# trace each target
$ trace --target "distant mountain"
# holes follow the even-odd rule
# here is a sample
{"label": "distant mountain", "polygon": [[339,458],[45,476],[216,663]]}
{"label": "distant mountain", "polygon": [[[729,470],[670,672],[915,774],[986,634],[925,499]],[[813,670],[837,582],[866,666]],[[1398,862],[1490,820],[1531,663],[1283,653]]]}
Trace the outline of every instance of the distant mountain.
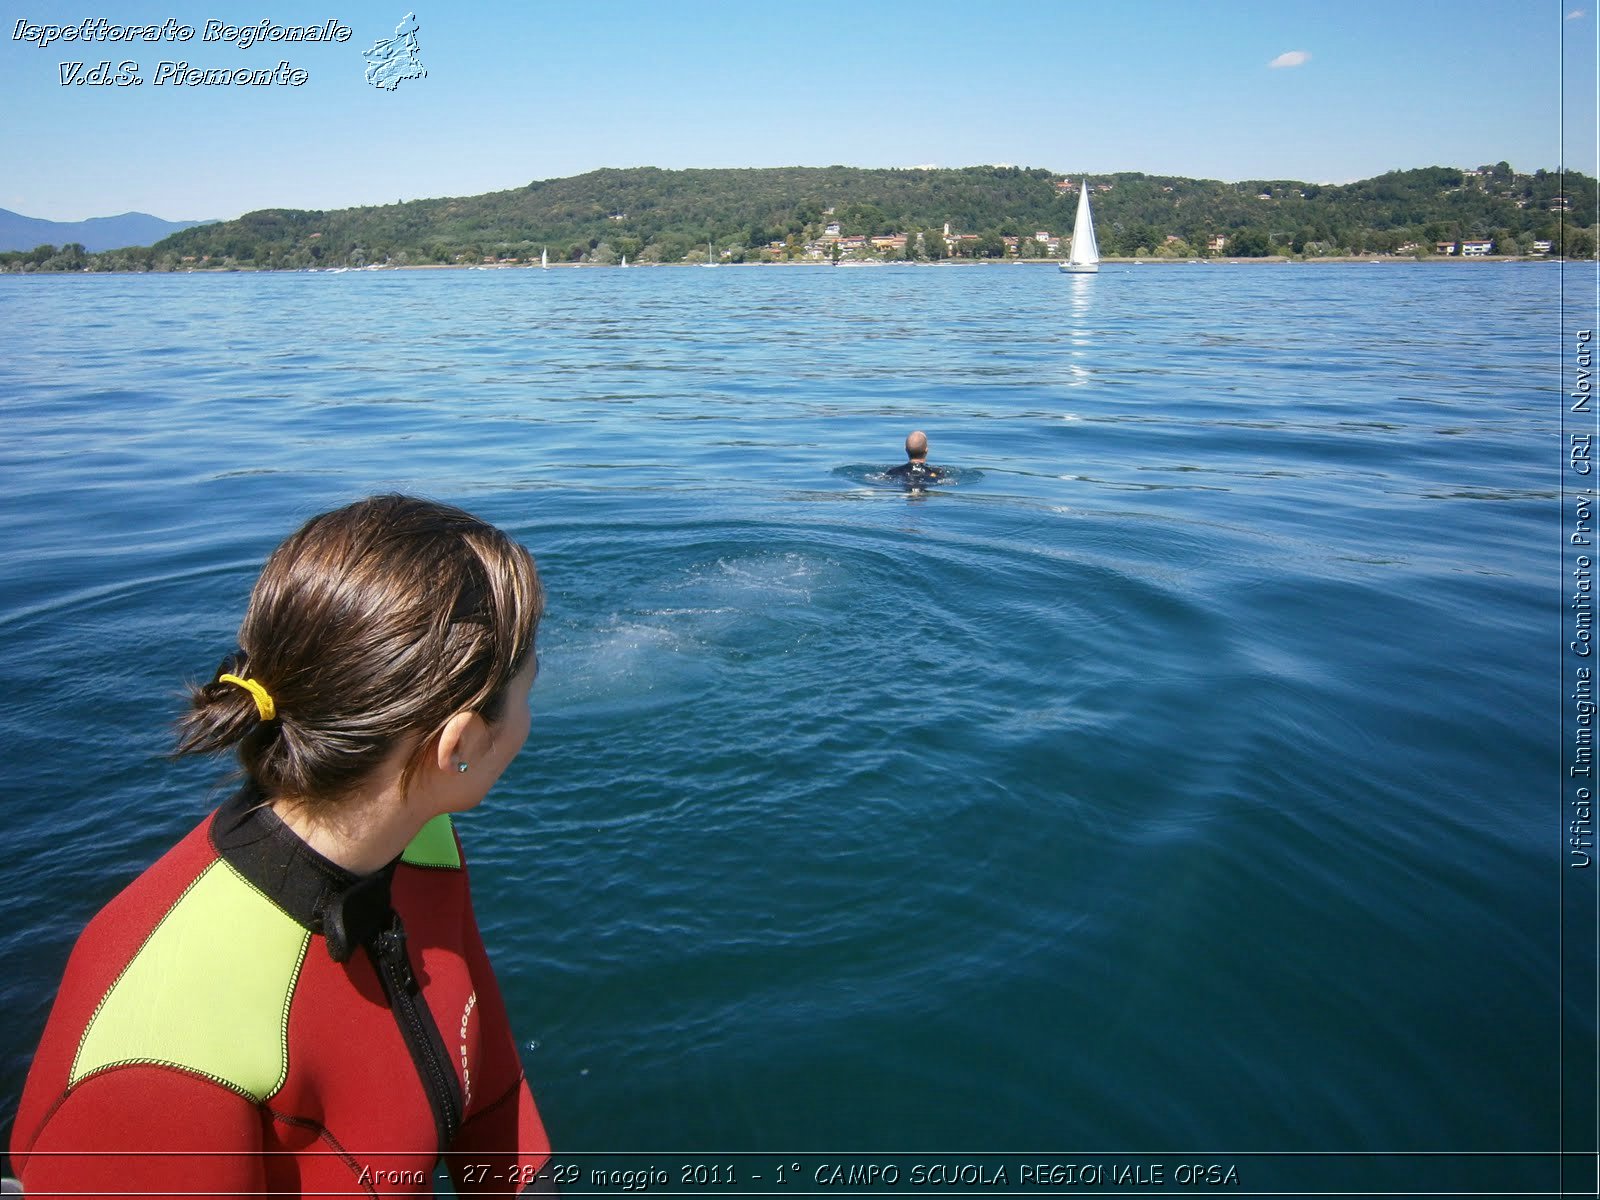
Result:
{"label": "distant mountain", "polygon": [[176,232],[215,221],[168,221],[144,213],[130,212],[118,216],[93,218],[77,222],[60,222],[28,217],[0,208],[0,251],[24,251],[43,245],[61,246],[80,242],[89,253],[135,246],[148,246]]}

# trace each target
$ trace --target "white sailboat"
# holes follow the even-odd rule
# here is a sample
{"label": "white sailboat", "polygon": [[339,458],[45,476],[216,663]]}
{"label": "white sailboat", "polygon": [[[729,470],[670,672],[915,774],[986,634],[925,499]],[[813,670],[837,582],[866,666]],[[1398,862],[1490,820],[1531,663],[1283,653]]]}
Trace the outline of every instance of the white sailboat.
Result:
{"label": "white sailboat", "polygon": [[628,266],[627,262],[625,252],[621,257],[620,267],[624,268]]}
{"label": "white sailboat", "polygon": [[1085,178],[1081,181],[1079,199],[1071,241],[1071,248],[1068,260],[1059,266],[1060,271],[1072,273],[1098,273],[1099,256],[1090,207],[1088,182]]}
{"label": "white sailboat", "polygon": [[540,264],[542,269],[548,269],[548,250],[546,248],[541,250],[541,259]]}
{"label": "white sailboat", "polygon": [[715,267],[719,265],[715,260],[712,243],[708,240],[707,261],[703,266],[710,267]]}

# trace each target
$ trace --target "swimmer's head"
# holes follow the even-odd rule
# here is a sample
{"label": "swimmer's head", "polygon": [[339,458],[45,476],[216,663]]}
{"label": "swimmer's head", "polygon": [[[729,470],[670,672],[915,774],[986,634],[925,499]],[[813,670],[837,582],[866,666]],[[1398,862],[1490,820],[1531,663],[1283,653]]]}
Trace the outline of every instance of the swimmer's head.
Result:
{"label": "swimmer's head", "polygon": [[[402,781],[409,781],[453,714],[471,711],[490,723],[499,722],[514,678],[531,660],[544,595],[532,556],[505,533],[458,508],[404,495],[376,496],[313,518],[274,551],[260,574],[238,636],[240,651],[226,659],[210,682],[192,688],[190,710],[180,722],[178,755],[236,748],[246,775],[268,796],[293,798],[313,809],[339,802],[399,746],[416,744]],[[249,678],[272,696],[267,712],[250,691],[220,679],[223,674]]]}
{"label": "swimmer's head", "polygon": [[920,461],[926,458],[928,449],[928,441],[925,433],[918,431],[914,431],[906,437],[905,448],[908,459],[915,461]]}

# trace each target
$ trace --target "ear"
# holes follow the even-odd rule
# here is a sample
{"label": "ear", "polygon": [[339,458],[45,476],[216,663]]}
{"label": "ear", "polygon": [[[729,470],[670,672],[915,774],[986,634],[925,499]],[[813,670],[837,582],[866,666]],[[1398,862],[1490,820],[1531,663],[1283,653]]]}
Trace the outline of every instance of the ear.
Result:
{"label": "ear", "polygon": [[436,765],[441,770],[454,775],[459,761],[468,761],[476,757],[488,738],[489,730],[481,715],[471,711],[463,711],[455,714],[447,721],[437,740],[435,753]]}

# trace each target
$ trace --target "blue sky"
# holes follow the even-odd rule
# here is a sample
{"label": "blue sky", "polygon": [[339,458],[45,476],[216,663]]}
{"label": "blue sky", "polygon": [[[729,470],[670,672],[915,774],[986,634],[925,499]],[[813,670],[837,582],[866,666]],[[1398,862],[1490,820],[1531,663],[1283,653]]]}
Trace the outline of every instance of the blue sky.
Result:
{"label": "blue sky", "polygon": [[[229,218],[260,207],[327,208],[502,189],[606,166],[714,167],[1010,163],[1092,175],[1125,170],[1210,178],[1346,182],[1398,168],[1509,162],[1517,169],[1596,169],[1596,0],[1315,0],[984,0],[809,0],[804,5],[761,0],[490,0],[482,1],[273,0],[252,5],[130,1],[111,6],[6,0],[0,34],[0,207],[57,221],[143,210],[168,219]],[[318,26],[333,18],[354,30],[348,43],[238,46],[220,43],[38,45],[14,38],[16,23],[72,25],[112,9],[118,24],[231,22]],[[365,83],[361,51],[392,32],[410,4],[418,17],[420,58],[429,75],[384,92]],[[301,87],[155,87],[153,78],[162,59],[225,69],[288,62],[310,76]],[[145,83],[135,87],[61,86],[59,63],[134,60]]]}

